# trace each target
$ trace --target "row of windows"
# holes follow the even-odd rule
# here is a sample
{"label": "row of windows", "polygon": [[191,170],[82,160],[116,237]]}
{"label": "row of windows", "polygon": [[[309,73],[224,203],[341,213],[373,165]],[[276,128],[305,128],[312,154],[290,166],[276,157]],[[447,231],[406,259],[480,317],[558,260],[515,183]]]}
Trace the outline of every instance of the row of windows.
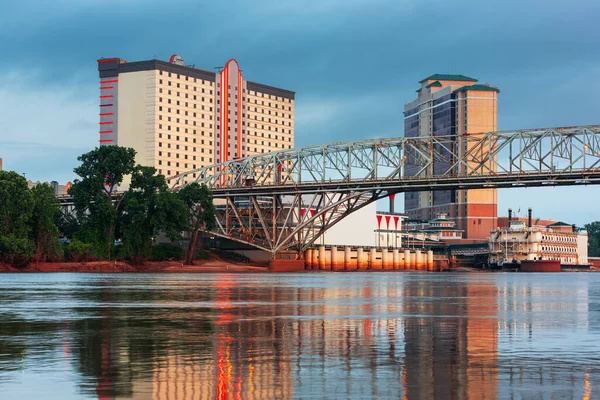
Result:
{"label": "row of windows", "polygon": [[[208,124],[207,122],[206,127],[204,122],[202,122],[198,125],[203,128],[208,128],[212,129],[213,128],[213,124]],[[175,131],[178,132],[180,132],[180,127],[175,127]],[[189,129],[188,128],[184,128],[184,132],[187,133],[189,133]],[[171,125],[167,125],[167,130],[170,131],[171,131]],[[195,126],[197,126],[196,121],[193,121],[192,125]],[[161,124],[159,124],[159,129],[163,129],[163,125]],[[193,130],[191,130],[195,133],[197,131]]]}
{"label": "row of windows", "polygon": [[[206,84],[211,86],[215,83],[213,81],[194,78],[189,79],[191,78],[190,77],[186,75],[184,75],[186,81],[190,81],[190,80],[195,83],[197,83]],[[168,77],[172,77],[176,76],[177,79],[183,79],[180,74],[173,74],[170,72],[167,73],[161,70],[159,70],[159,75],[164,75],[168,74]],[[162,84],[162,79],[161,82]]]}
{"label": "row of windows", "polygon": [[[158,169],[158,173],[160,174],[164,174],[167,177],[175,176],[180,174],[185,171],[172,170],[168,170]],[[193,177],[195,178],[197,174],[195,173],[193,173]],[[212,163],[212,161],[207,161],[210,163]],[[173,174],[170,173],[173,172]]]}
{"label": "row of windows", "polygon": [[[254,99],[254,104],[258,105],[259,103],[258,100]],[[288,106],[287,110],[290,111],[292,111],[292,107],[290,106]],[[261,101],[260,105],[266,106],[264,101]],[[267,103],[268,107],[273,107],[271,103],[269,102]],[[279,107],[277,103],[275,103],[274,107],[276,108],[280,108]],[[286,109],[285,106],[284,107],[282,104],[281,109],[284,110]],[[252,101],[250,98],[250,103],[251,105]]]}
{"label": "row of windows", "polygon": [[[174,141],[180,141],[180,136],[175,136]],[[188,137],[184,136],[183,135],[183,140],[184,142],[188,142]],[[169,140],[173,139],[171,138],[173,137],[169,134],[167,134],[166,137]],[[200,144],[206,144],[204,139],[200,139]],[[196,138],[192,138],[192,143],[197,143],[197,139]],[[163,138],[163,133],[159,133],[158,137],[161,139]],[[210,145],[212,145],[212,140],[209,140],[207,144]]]}
{"label": "row of windows", "polygon": [[576,237],[572,237],[553,235],[542,235],[542,241],[547,241],[565,243],[576,243],[577,241]]}
{"label": "row of windows", "polygon": [[[205,110],[208,108],[211,113],[213,111],[213,107],[206,106],[206,109],[204,105],[201,105],[200,109],[204,111]],[[172,111],[173,110],[169,107],[167,108],[166,108],[165,112],[171,113]],[[176,114],[180,114],[180,110],[177,108],[175,108],[175,112]],[[159,106],[159,111],[163,112],[163,106]],[[195,102],[193,105],[194,110],[195,109],[197,108]],[[188,115],[188,111],[185,111],[185,115]],[[188,103],[185,103],[185,106],[188,107]]]}
{"label": "row of windows", "polygon": [[[172,121],[176,122],[177,123],[181,123],[180,119],[176,117],[173,121],[171,115],[166,117],[167,122],[171,122]],[[209,120],[213,120],[213,114],[208,114]],[[163,115],[159,114],[158,118],[159,120],[163,120]],[[206,119],[204,114],[200,114],[200,119]],[[192,116],[196,118],[197,116],[198,115],[194,112]],[[184,120],[183,124],[188,124],[188,120]],[[186,110],[185,115],[188,116],[188,112]]]}
{"label": "row of windows", "polygon": [[[179,150],[180,149],[180,145],[179,144],[175,144],[173,148],[177,150]],[[188,146],[181,146],[182,151],[183,150],[189,151],[188,150]],[[166,148],[171,149],[171,143],[166,143]],[[158,147],[162,148],[163,146],[163,142],[158,142]],[[205,148],[200,148],[200,152],[203,153],[205,152]],[[208,153],[211,154],[213,153],[212,149],[208,149]],[[193,147],[193,152],[196,152],[196,147]],[[210,145],[212,145],[212,141],[211,140]]]}
{"label": "row of windows", "polygon": [[[259,119],[258,115],[255,115],[254,118],[254,120],[259,120]],[[267,121],[270,123],[272,123],[272,119],[271,118],[267,118]],[[279,120],[275,119],[274,122],[274,123],[279,124]],[[281,121],[281,124],[284,125],[285,125],[286,122],[285,121]],[[265,117],[261,117],[261,121],[265,121]],[[288,122],[288,126],[291,126],[291,122]]]}
{"label": "row of windows", "polygon": [[[195,95],[192,95],[192,99],[197,101],[208,101],[211,103],[213,102],[213,98],[209,96],[208,100],[204,97],[199,97]],[[172,95],[172,91],[171,90],[167,90],[167,95]],[[176,97],[181,97],[181,95],[179,91],[176,92]],[[188,93],[184,93],[186,99],[190,98]],[[163,89],[159,87],[159,93],[163,94]],[[212,90],[211,93],[209,94],[212,94]]]}
{"label": "row of windows", "polygon": [[291,103],[292,100],[288,98],[267,94],[250,90],[248,93],[249,93],[249,95],[270,99]]}
{"label": "row of windows", "polygon": [[[185,105],[185,107],[189,107],[189,103],[188,102],[184,102],[182,105],[181,101],[177,100],[175,101],[175,105],[180,106]],[[173,104],[171,99],[167,99],[166,103],[167,102],[169,104]],[[161,97],[159,97],[159,102],[163,102],[163,98]],[[212,99],[213,98],[209,99],[209,103],[213,103]],[[197,108],[195,103],[193,103],[193,108]],[[212,112],[212,107],[211,110]],[[202,109],[204,109],[203,107]]]}
{"label": "row of windows", "polygon": [[558,252],[563,253],[576,253],[576,248],[574,247],[551,246],[542,246],[542,251]]}
{"label": "row of windows", "polygon": [[[253,112],[252,107],[247,107],[247,109],[249,113]],[[260,113],[265,114],[265,110],[266,109],[262,108],[260,109]],[[259,113],[259,109],[255,107],[254,110],[254,112]],[[281,117],[286,118],[286,114],[285,113],[281,113]],[[269,115],[273,115],[272,112],[273,111],[269,109],[268,112]],[[279,116],[279,112],[275,111],[274,114],[275,116]],[[292,118],[292,114],[288,114],[287,118]]]}
{"label": "row of windows", "polygon": [[[259,129],[259,125],[255,123],[253,127],[251,123],[249,123],[247,124],[249,128],[254,128]],[[279,127],[276,126],[273,131],[278,132],[279,132]],[[260,125],[260,129],[265,130],[265,125]],[[268,125],[266,129],[267,130],[271,131],[271,125]],[[281,128],[282,129],[281,132],[284,133],[285,129]],[[291,129],[290,128],[289,133],[291,133]],[[290,125],[291,127],[291,124]]]}

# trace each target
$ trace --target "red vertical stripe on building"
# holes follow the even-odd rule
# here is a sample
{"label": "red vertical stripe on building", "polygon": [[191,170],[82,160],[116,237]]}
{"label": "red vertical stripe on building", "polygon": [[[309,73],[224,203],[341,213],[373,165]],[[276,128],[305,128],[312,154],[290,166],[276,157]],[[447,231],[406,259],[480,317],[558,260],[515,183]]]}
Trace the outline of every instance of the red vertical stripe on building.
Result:
{"label": "red vertical stripe on building", "polygon": [[223,119],[221,123],[223,143],[223,161],[228,161],[228,88],[229,80],[228,82],[229,68],[228,70],[229,65],[227,64],[223,71],[223,86],[221,90],[222,99],[221,104],[223,111]]}
{"label": "red vertical stripe on building", "polygon": [[238,64],[238,82],[237,80],[238,88],[238,127],[237,125],[238,133],[237,131],[238,139],[238,158],[243,157],[242,146],[243,141],[242,134],[242,112],[243,96],[242,98],[243,80],[242,75]]}

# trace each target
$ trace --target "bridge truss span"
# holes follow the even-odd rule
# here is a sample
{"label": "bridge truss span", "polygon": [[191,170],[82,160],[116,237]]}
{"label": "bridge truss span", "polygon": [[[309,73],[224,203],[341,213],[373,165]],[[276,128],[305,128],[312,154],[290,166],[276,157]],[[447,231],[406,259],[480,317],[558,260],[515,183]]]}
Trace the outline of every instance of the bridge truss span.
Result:
{"label": "bridge truss span", "polygon": [[521,130],[447,136],[410,137],[344,142],[286,150],[251,156],[190,171],[169,179],[174,189],[193,182],[205,184],[213,191],[218,212],[216,234],[256,246],[274,253],[287,249],[304,250],[329,228],[354,211],[376,200],[396,193],[412,191],[596,184],[600,182],[600,125],[560,128]]}

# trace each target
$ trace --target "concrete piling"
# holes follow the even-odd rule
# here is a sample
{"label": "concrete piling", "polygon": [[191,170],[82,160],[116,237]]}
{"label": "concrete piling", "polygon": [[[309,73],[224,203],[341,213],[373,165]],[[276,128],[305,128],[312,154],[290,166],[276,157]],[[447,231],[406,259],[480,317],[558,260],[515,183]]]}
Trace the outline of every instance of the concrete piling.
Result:
{"label": "concrete piling", "polygon": [[325,270],[342,271],[365,270],[394,270],[407,269],[423,271],[435,271],[441,269],[441,263],[445,260],[434,260],[434,255],[432,250],[421,249],[412,251],[408,249],[403,250],[383,248],[379,249],[375,248],[370,248],[366,249],[362,247],[353,248],[350,246],[344,246],[343,250],[336,246],[327,247],[322,245],[315,248],[307,249],[304,253],[305,269],[310,270]]}
{"label": "concrete piling", "polygon": [[364,252],[364,250],[362,247],[358,247],[357,250],[357,268],[360,270],[367,270],[369,265],[368,263],[367,256]]}
{"label": "concrete piling", "polygon": [[389,252],[387,248],[383,248],[381,251],[382,267],[383,270],[388,270],[393,269],[393,263],[392,256]]}
{"label": "concrete piling", "polygon": [[415,269],[418,270],[423,270],[423,261],[422,254],[421,250],[416,250],[415,253],[415,261],[416,259],[415,265]]}
{"label": "concrete piling", "polygon": [[345,262],[344,257],[344,253],[343,253],[339,251],[338,250],[336,246],[332,246],[331,251],[331,269],[337,271],[344,270]]}
{"label": "concrete piling", "polygon": [[327,270],[329,269],[326,263],[326,251],[325,246],[321,245],[320,247],[319,245],[319,269],[322,270]]}
{"label": "concrete piling", "polygon": [[314,249],[310,248],[306,250],[305,253],[304,257],[306,262],[306,268],[307,270],[311,270],[312,268],[312,254],[313,250]]}
{"label": "concrete piling", "polygon": [[434,266],[433,252],[432,250],[428,250],[427,253],[427,270],[430,271],[435,271]]}
{"label": "concrete piling", "polygon": [[344,249],[344,269],[348,271],[355,270],[357,269],[357,265],[356,261],[352,259],[352,251],[351,247],[347,246]]}

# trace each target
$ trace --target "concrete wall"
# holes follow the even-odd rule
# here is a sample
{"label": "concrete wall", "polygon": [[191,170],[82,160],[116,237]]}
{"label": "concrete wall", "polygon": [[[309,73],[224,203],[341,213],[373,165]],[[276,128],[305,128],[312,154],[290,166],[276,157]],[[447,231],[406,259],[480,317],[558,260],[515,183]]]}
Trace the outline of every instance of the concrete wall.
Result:
{"label": "concrete wall", "polygon": [[334,245],[365,246],[376,246],[376,237],[375,230],[377,229],[376,210],[376,203],[374,202],[351,214],[325,232],[324,237],[319,239],[318,243]]}
{"label": "concrete wall", "polygon": [[[155,166],[155,160],[154,153],[156,125],[155,113],[156,105],[156,81],[157,71],[141,71],[130,73],[124,73],[119,76],[118,128],[118,136],[117,145],[134,148],[136,152],[136,163],[146,166]],[[130,177],[126,177],[122,187],[128,187],[130,183]]]}

